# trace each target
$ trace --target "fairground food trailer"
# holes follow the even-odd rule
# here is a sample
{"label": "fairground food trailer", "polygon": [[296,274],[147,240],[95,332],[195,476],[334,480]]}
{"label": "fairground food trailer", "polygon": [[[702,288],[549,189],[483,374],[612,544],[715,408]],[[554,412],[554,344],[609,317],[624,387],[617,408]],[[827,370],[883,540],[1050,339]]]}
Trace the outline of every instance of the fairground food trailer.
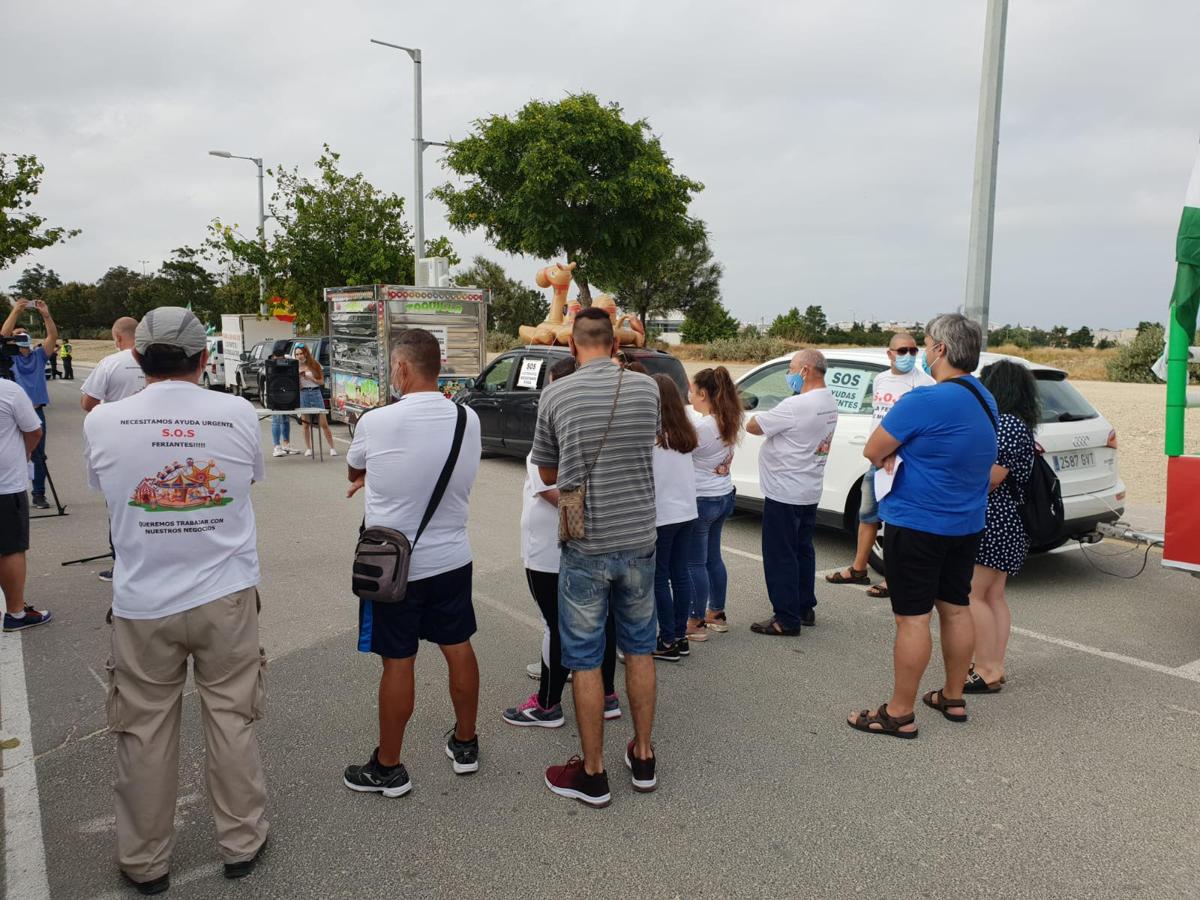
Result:
{"label": "fairground food trailer", "polygon": [[364,411],[390,402],[389,363],[391,346],[406,329],[421,328],[433,333],[441,345],[442,363],[439,386],[447,397],[452,396],[471,378],[478,377],[486,362],[486,309],[489,298],[486,291],[475,289],[375,285],[371,286],[328,288],[325,293],[331,340],[331,414],[334,419],[353,424]]}

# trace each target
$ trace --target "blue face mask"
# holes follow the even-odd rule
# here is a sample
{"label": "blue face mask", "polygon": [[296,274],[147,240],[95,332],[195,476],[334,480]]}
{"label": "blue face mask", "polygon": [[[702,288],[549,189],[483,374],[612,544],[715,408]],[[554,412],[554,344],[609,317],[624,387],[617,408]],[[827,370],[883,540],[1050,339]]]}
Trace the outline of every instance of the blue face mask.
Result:
{"label": "blue face mask", "polygon": [[920,353],[920,357],[921,365],[925,373],[932,377],[933,373],[930,365],[926,351],[922,350]]}
{"label": "blue face mask", "polygon": [[788,373],[786,377],[787,383],[794,394],[800,394],[804,386],[804,379],[801,373]]}
{"label": "blue face mask", "polygon": [[915,368],[916,360],[916,356],[911,354],[906,354],[902,355],[897,355],[894,363],[896,370],[902,373],[909,373]]}

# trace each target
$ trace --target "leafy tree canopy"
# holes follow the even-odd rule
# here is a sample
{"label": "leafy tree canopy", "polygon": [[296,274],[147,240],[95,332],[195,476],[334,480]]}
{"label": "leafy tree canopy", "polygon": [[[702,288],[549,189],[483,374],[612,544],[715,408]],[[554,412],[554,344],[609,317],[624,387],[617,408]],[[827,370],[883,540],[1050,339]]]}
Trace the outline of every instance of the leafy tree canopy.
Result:
{"label": "leafy tree canopy", "polygon": [[471,267],[454,278],[457,285],[484,288],[491,292],[491,301],[488,308],[487,330],[516,337],[520,325],[539,323],[545,318],[549,308],[549,302],[545,294],[508,277],[500,265],[481,256],[476,256]]}
{"label": "leafy tree canopy", "polygon": [[62,286],[62,281],[54,270],[45,268],[41,263],[25,269],[17,281],[11,286],[14,296],[32,299],[43,298],[46,291]]}
{"label": "leafy tree canopy", "polygon": [[688,311],[681,329],[681,338],[686,343],[698,343],[705,344],[718,340],[736,338],[739,332],[739,323],[729,313],[719,299],[704,299],[693,304]]}
{"label": "leafy tree canopy", "polygon": [[34,155],[0,153],[0,269],[6,268],[29,252],[52,246],[80,234],[79,230],[60,227],[44,228],[45,218],[31,211],[32,199],[38,191],[45,168]]}
{"label": "leafy tree canopy", "polygon": [[701,184],[677,173],[645,120],[626,122],[617,104],[602,105],[594,95],[584,92],[553,103],[533,100],[512,118],[498,115],[475,121],[472,135],[450,145],[444,162],[468,183],[462,189],[448,183],[432,192],[448,206],[450,226],[464,233],[483,228],[489,240],[502,251],[547,259],[564,256],[578,263],[574,275],[583,303],[590,304],[589,281],[616,286],[647,277],[680,246],[697,240],[696,223],[687,215],[691,196],[703,189]]}
{"label": "leafy tree canopy", "polygon": [[676,310],[687,313],[698,304],[720,304],[720,280],[724,268],[713,260],[713,254],[702,231],[696,240],[677,247],[673,252],[641,271],[630,271],[625,281],[613,283],[602,283],[603,288],[613,291],[624,310],[635,313],[644,323],[650,316]]}

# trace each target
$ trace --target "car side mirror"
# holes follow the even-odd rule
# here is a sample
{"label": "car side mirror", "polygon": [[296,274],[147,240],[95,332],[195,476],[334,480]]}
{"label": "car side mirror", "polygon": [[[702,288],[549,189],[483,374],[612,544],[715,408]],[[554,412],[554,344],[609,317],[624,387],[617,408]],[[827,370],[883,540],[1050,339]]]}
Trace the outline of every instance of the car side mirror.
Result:
{"label": "car side mirror", "polygon": [[467,390],[473,390],[476,386],[476,382],[474,378],[468,378],[463,381],[463,387]]}
{"label": "car side mirror", "polygon": [[759,398],[756,395],[745,392],[740,392],[739,395],[741,399],[743,409],[748,411],[757,408],[759,402]]}
{"label": "car side mirror", "polygon": [[240,361],[244,362],[249,361],[250,357],[250,351],[242,351],[239,356]]}

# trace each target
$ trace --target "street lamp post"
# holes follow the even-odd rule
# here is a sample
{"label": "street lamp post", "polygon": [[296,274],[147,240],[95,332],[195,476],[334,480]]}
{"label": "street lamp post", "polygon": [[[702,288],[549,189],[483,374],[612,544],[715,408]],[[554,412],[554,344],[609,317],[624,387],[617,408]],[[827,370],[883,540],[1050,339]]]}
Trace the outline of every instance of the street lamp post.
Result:
{"label": "street lamp post", "polygon": [[423,151],[430,146],[446,146],[441,142],[424,141],[422,130],[422,53],[420,49],[406,47],[371,38],[372,43],[406,52],[414,64],[414,196],[415,245],[414,260],[415,265],[425,254],[423,194]]}
{"label": "street lamp post", "polygon": [[258,234],[262,261],[259,274],[259,308],[260,314],[265,316],[268,312],[265,297],[265,275],[266,259],[265,226],[264,177],[263,159],[254,157],[233,155],[228,151],[210,150],[209,154],[216,157],[228,159],[241,159],[250,161],[256,164],[258,171],[258,193],[259,223]]}

